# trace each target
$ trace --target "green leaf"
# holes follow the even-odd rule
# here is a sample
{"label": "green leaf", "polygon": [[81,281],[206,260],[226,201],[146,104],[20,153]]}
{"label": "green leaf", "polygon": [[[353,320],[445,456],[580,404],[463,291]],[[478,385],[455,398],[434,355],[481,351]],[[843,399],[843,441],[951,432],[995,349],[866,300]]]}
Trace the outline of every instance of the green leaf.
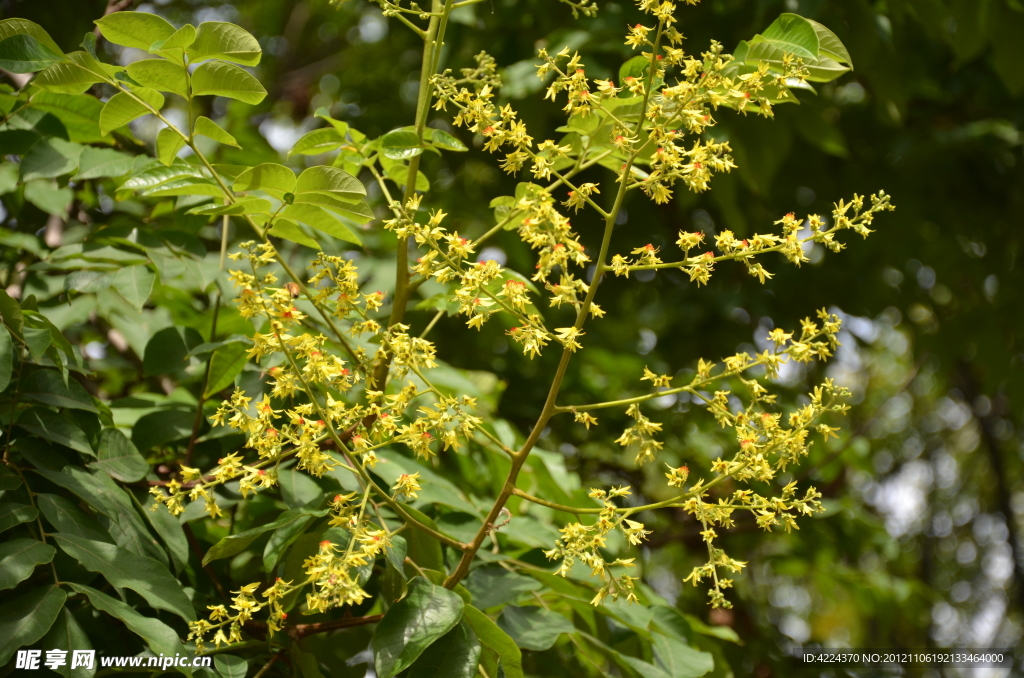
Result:
{"label": "green leaf", "polygon": [[656,633],[653,640],[655,660],[672,678],[698,678],[706,674],[714,669],[714,662],[711,654],[697,650],[679,639]]}
{"label": "green leaf", "polygon": [[17,648],[35,643],[48,632],[63,607],[67,594],[56,585],[51,585],[32,589],[0,606],[0,665],[7,665]]}
{"label": "green leaf", "polygon": [[148,451],[191,436],[194,417],[194,412],[177,409],[169,409],[155,412],[145,415],[138,420],[132,430],[132,442],[141,450]]}
{"label": "green leaf", "polygon": [[141,193],[144,197],[198,196],[223,197],[223,191],[218,184],[211,179],[203,178],[183,177],[146,190]]}
{"label": "green leaf", "polygon": [[24,195],[26,200],[45,212],[52,215],[66,218],[68,207],[73,199],[74,193],[70,187],[60,188],[55,181],[49,180],[27,181],[24,186]]}
{"label": "green leaf", "polygon": [[134,168],[135,156],[111,149],[86,146],[82,151],[79,161],[79,168],[74,180],[82,180],[109,177],[119,177],[129,173]]}
{"label": "green leaf", "polygon": [[108,100],[101,111],[99,120],[101,132],[105,135],[150,112],[146,104],[158,110],[164,105],[164,97],[159,92],[146,88],[136,88],[132,93],[124,92],[119,92]]}
{"label": "green leaf", "polygon": [[58,53],[47,47],[30,35],[20,34],[6,38],[0,41],[0,67],[14,73],[31,73],[39,71],[60,62],[64,59],[62,52]]}
{"label": "green leaf", "polygon": [[55,552],[54,547],[33,539],[15,539],[0,544],[0,590],[11,589],[31,575],[37,565],[51,562]]}
{"label": "green leaf", "polygon": [[[403,163],[395,163],[386,168],[385,175],[396,183],[400,187],[404,188],[408,181],[409,166]],[[425,174],[418,170],[417,172],[415,190],[425,192],[430,190],[430,183]]]}
{"label": "green leaf", "polygon": [[13,18],[0,21],[0,40],[4,40],[17,35],[25,35],[30,36],[45,47],[57,54],[62,54],[62,50],[42,27],[31,21],[18,18]]}
{"label": "green leaf", "polygon": [[322,250],[321,245],[314,239],[301,230],[297,223],[287,219],[279,218],[274,221],[274,226],[267,232],[270,234],[310,248],[316,250]]}
{"label": "green leaf", "polygon": [[105,428],[100,433],[97,445],[98,449],[97,461],[89,463],[89,467],[102,471],[114,478],[123,482],[135,482],[144,478],[150,467],[129,439],[119,430],[111,428]]}
{"label": "green leaf", "polygon": [[69,500],[59,495],[47,494],[37,494],[36,499],[38,508],[49,523],[60,532],[69,533],[88,539],[100,541],[113,541],[110,536],[93,517],[84,512]]}
{"label": "green leaf", "polygon": [[232,343],[221,347],[214,352],[210,359],[208,379],[203,398],[208,398],[233,384],[235,379],[241,372],[248,361],[248,345],[239,343]]}
{"label": "green leaf", "polygon": [[233,183],[232,188],[236,191],[248,191],[261,190],[281,199],[287,193],[293,193],[296,187],[297,180],[293,171],[287,167],[274,163],[264,163],[250,168],[239,174]]}
{"label": "green leaf", "polygon": [[481,645],[471,627],[464,621],[430,645],[420,656],[413,665],[408,674],[408,678],[473,678],[477,673],[477,666],[481,652]]}
{"label": "green leaf", "polygon": [[200,168],[188,164],[180,160],[170,167],[159,165],[146,168],[129,178],[120,186],[118,190],[143,190],[151,188],[179,179],[187,177],[196,178],[203,178],[204,174]]}
{"label": "green leaf", "polygon": [[247,66],[256,66],[261,58],[261,48],[255,37],[237,25],[225,22],[204,22],[200,24],[194,41],[187,51],[191,63],[214,58],[233,62]]}
{"label": "green leaf", "polygon": [[848,64],[852,70],[853,66],[851,58],[847,49],[835,34],[825,26],[817,22],[810,19],[804,19],[811,25],[815,32],[818,39],[818,52],[819,56],[825,56],[838,62]]}
{"label": "green leaf", "polygon": [[174,26],[162,18],[154,14],[139,12],[123,11],[109,14],[95,21],[104,37],[111,42],[118,45],[144,50],[148,50],[154,42],[166,40],[176,32]]}
{"label": "green leaf", "polygon": [[761,34],[751,41],[751,46],[762,40],[771,43],[787,52],[803,58],[816,59],[818,55],[819,44],[816,32],[808,20],[801,16],[791,13],[783,13]]}
{"label": "green leaf", "polygon": [[0,391],[5,391],[10,382],[13,368],[14,346],[12,337],[6,327],[0,325]]}
{"label": "green leaf", "polygon": [[389,608],[375,630],[372,643],[376,671],[379,678],[391,678],[412,665],[428,646],[454,628],[461,619],[464,603],[458,595],[421,577],[416,577],[409,581],[407,596]]}
{"label": "green leaf", "polygon": [[263,560],[264,568],[267,573],[272,573],[284,552],[302,535],[306,528],[315,518],[311,515],[306,515],[298,518],[290,523],[273,530],[263,552]]}
{"label": "green leaf", "polygon": [[446,150],[461,152],[469,151],[467,146],[458,139],[446,131],[438,129],[428,129],[426,133],[431,144],[436,147]]}
{"label": "green leaf", "polygon": [[359,245],[361,241],[347,226],[331,213],[317,206],[306,203],[295,203],[286,207],[280,214],[285,217],[307,225],[319,231],[338,239]]}
{"label": "green leaf", "polygon": [[[174,656],[187,653],[174,629],[155,618],[143,616],[129,605],[85,585],[69,582],[68,585],[75,591],[86,595],[93,607],[121,620],[130,631],[143,638],[154,654],[162,654],[166,656]],[[187,675],[191,675],[191,668],[179,667],[178,669]]]}
{"label": "green leaf", "polygon": [[[224,678],[245,678],[248,671],[248,663],[242,658],[237,656],[226,654],[218,654],[214,656],[214,665],[218,673]],[[290,652],[294,653],[294,649]]]}
{"label": "green leaf", "polygon": [[276,530],[304,517],[309,516],[321,517],[327,514],[327,510],[314,511],[310,509],[298,508],[285,511],[274,521],[221,539],[208,550],[203,560],[203,566],[212,561],[233,556],[242,551],[263,534],[271,530]]}
{"label": "green leaf", "polygon": [[38,510],[29,505],[6,502],[0,504],[0,532],[3,532],[18,525],[35,520],[38,515]]}
{"label": "green leaf", "polygon": [[419,136],[413,131],[405,129],[398,129],[387,133],[380,138],[381,148],[381,153],[387,158],[398,160],[414,157],[422,153],[423,149]]}
{"label": "green leaf", "polygon": [[304,204],[313,205],[325,209],[352,220],[360,224],[364,224],[376,217],[366,202],[362,197],[351,193],[305,192],[295,194],[294,204]]}
{"label": "green leaf", "polygon": [[159,504],[154,501],[147,509],[140,509],[162,540],[179,572],[185,571],[188,567],[189,553],[190,551],[188,541],[181,524],[176,517],[171,514],[165,506]]}
{"label": "green leaf", "polygon": [[195,27],[190,24],[185,24],[165,40],[156,42],[150,46],[149,51],[165,53],[179,61],[183,61],[184,51],[189,46],[195,41],[197,33]]}
{"label": "green leaf", "polygon": [[495,652],[501,661],[501,666],[507,678],[524,678],[521,651],[513,639],[481,611],[474,606],[466,605],[464,609],[463,617],[465,621],[473,630],[482,644]]}
{"label": "green leaf", "polygon": [[341,169],[327,166],[316,166],[305,169],[299,176],[294,188],[296,194],[315,192],[324,192],[344,198],[348,196],[355,197],[366,195],[366,190],[362,183],[355,177]]}
{"label": "green leaf", "polygon": [[194,621],[196,617],[190,601],[185,595],[180,585],[163,564],[149,557],[141,556],[109,543],[89,540],[70,534],[59,533],[52,535],[61,549],[80,562],[86,569],[102,574],[111,585],[120,588],[129,588],[140,594],[153,608],[166,610],[178,615],[187,621]]}
{"label": "green leaf", "polygon": [[37,370],[24,380],[22,387],[22,394],[32,400],[56,407],[83,410],[94,413],[98,411],[92,398],[82,385],[73,379],[68,379],[66,385],[62,376],[57,370]]}
{"label": "green leaf", "polygon": [[191,347],[199,345],[203,341],[196,331],[190,328],[169,327],[156,332],[147,343],[143,358],[143,375],[147,377],[178,372],[189,366],[186,357]]}
{"label": "green leaf", "polygon": [[634,56],[625,62],[619,69],[619,84],[624,86],[627,78],[641,79],[644,78],[650,65],[650,57]]}
{"label": "green leaf", "polygon": [[497,623],[516,643],[520,648],[539,651],[550,649],[554,644],[561,633],[573,633],[574,627],[570,620],[556,612],[533,606],[526,607],[508,606],[503,609]]}
{"label": "green leaf", "polygon": [[91,669],[81,666],[71,669],[72,663],[71,659],[73,650],[92,650],[93,646],[88,637],[71,612],[65,607],[40,643],[46,649],[60,649],[66,651],[68,660],[64,665],[54,670],[66,678],[91,678],[96,672],[95,662]]}
{"label": "green leaf", "polygon": [[80,95],[93,85],[100,82],[111,82],[112,80],[96,59],[84,52],[74,52],[67,55],[68,61],[56,64],[43,70],[33,79],[32,84],[48,92],[75,95]]}
{"label": "green leaf", "polygon": [[192,87],[194,96],[207,95],[223,96],[254,105],[260,103],[265,97],[267,93],[265,89],[256,78],[238,66],[223,62],[210,61],[202,64],[192,73]]}
{"label": "green leaf", "polygon": [[21,337],[23,332],[24,320],[23,313],[18,302],[13,299],[5,290],[0,289],[0,318],[5,326],[17,337]]}
{"label": "green leaf", "polygon": [[184,98],[188,97],[187,71],[184,66],[165,59],[146,59],[131,63],[127,66],[126,70],[129,77],[146,87],[163,92],[171,92]]}
{"label": "green leaf", "polygon": [[89,456],[95,456],[86,435],[70,418],[62,416],[45,408],[34,407],[22,412],[17,421],[17,425],[27,431],[45,439],[70,448]]}
{"label": "green leaf", "polygon": [[[422,568],[440,571],[444,570],[444,561],[440,543],[432,536],[410,525],[409,529],[404,532],[408,547],[408,556],[411,560]],[[408,505],[403,504],[402,508],[412,519],[434,530],[439,531],[435,522],[429,517]]]}
{"label": "green leaf", "polygon": [[258,214],[270,214],[272,207],[269,201],[259,198],[247,198],[240,199],[233,203],[218,205],[205,205],[193,208],[188,210],[188,214],[206,215],[212,215],[216,216],[225,215]]}
{"label": "green leaf", "polygon": [[210,119],[204,116],[200,116],[195,120],[194,130],[195,134],[204,136],[222,144],[240,148],[240,146],[233,136],[224,130],[216,123]]}
{"label": "green leaf", "polygon": [[79,158],[83,151],[83,147],[79,144],[54,137],[42,139],[32,146],[21,162],[21,179],[25,181],[54,178],[75,172],[79,166]]}
{"label": "green leaf", "polygon": [[135,265],[119,269],[113,276],[112,284],[119,294],[137,310],[141,312],[153,289],[156,276],[147,265]]}
{"label": "green leaf", "polygon": [[474,569],[466,581],[466,586],[473,595],[475,606],[483,610],[507,603],[514,602],[529,592],[541,589],[542,585],[532,578],[510,571],[497,565],[488,565]]}
{"label": "green leaf", "polygon": [[94,293],[107,289],[111,284],[113,276],[112,272],[88,270],[77,270],[72,272],[65,277],[63,287],[65,292]]}
{"label": "green leaf", "polygon": [[294,154],[309,155],[317,155],[336,150],[346,143],[345,138],[333,127],[327,127],[309,132],[302,136],[288,153],[289,156]]}

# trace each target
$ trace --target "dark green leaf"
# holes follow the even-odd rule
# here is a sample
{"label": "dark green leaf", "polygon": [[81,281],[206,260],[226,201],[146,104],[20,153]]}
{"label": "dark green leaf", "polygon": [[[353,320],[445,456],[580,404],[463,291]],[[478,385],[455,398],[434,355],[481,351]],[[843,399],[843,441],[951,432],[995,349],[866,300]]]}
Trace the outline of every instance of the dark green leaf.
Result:
{"label": "dark green leaf", "polygon": [[33,400],[57,407],[82,410],[97,413],[98,411],[91,396],[75,379],[69,379],[66,385],[60,373],[54,370],[37,370],[25,380],[22,386],[22,394]]}
{"label": "dark green leaf", "polygon": [[56,585],[51,585],[32,589],[0,606],[0,665],[7,665],[17,648],[35,643],[48,632],[63,607],[67,594]]}
{"label": "dark green leaf", "polygon": [[261,56],[261,48],[256,38],[240,27],[232,23],[211,21],[200,23],[195,39],[187,51],[190,62],[195,63],[204,60],[214,58],[233,62],[247,66],[254,66],[259,63]]}
{"label": "dark green leaf", "polygon": [[207,552],[203,560],[203,566],[215,560],[233,556],[246,548],[259,537],[268,531],[278,529],[304,517],[309,516],[320,517],[327,514],[327,510],[314,511],[314,510],[298,508],[285,511],[274,521],[222,539],[212,546]]}
{"label": "dark green leaf", "polygon": [[274,529],[264,549],[263,556],[264,569],[268,573],[272,573],[282,555],[303,533],[306,528],[315,518],[311,515],[301,516],[287,524]]}
{"label": "dark green leaf", "polygon": [[55,181],[40,180],[26,182],[24,190],[24,197],[31,203],[43,211],[54,216],[66,217],[68,208],[74,196],[73,190],[69,188],[60,188]]}
{"label": "dark green leaf", "polygon": [[245,678],[248,670],[248,663],[242,658],[237,656],[226,654],[219,654],[214,656],[214,665],[220,675],[224,678]]}
{"label": "dark green leaf", "polygon": [[35,520],[38,515],[38,510],[29,505],[6,502],[0,504],[0,533],[20,524]]}
{"label": "dark green leaf", "polygon": [[43,70],[33,79],[32,84],[48,92],[76,95],[82,94],[93,85],[100,82],[111,82],[112,80],[104,71],[101,64],[94,58],[84,52],[76,52],[68,55],[68,61],[51,66]]}
{"label": "dark green leaf", "polygon": [[21,413],[16,424],[26,430],[45,439],[65,446],[92,457],[96,455],[90,445],[86,434],[69,418],[43,408],[33,407]]}
{"label": "dark green leaf", "polygon": [[30,181],[36,179],[48,179],[70,174],[77,171],[83,147],[79,144],[53,137],[41,140],[34,145],[23,158],[21,166],[21,177],[23,181]]}
{"label": "dark green leaf", "polygon": [[542,588],[541,584],[533,579],[507,570],[497,565],[487,565],[474,570],[466,580],[466,586],[474,597],[474,605],[483,610],[499,605],[516,601],[525,594]]}
{"label": "dark green leaf", "polygon": [[181,524],[176,517],[171,514],[165,506],[159,504],[154,501],[147,509],[140,509],[154,529],[163,541],[175,565],[179,572],[183,571],[188,567],[189,551],[189,544]]}
{"label": "dark green leaf", "polygon": [[[143,616],[129,605],[104,594],[90,587],[74,583],[67,584],[77,592],[85,594],[94,607],[122,621],[129,630],[143,638],[154,653],[172,656],[186,653],[175,630],[157,619]],[[191,668],[179,667],[179,671],[191,676]]]}
{"label": "dark green leaf", "polygon": [[180,440],[187,438],[191,435],[195,413],[179,409],[169,409],[155,412],[145,415],[138,420],[132,430],[132,441],[139,450],[147,451]]}
{"label": "dark green leaf", "polygon": [[409,671],[408,678],[473,678],[477,673],[477,666],[481,652],[481,645],[470,625],[464,621],[430,645],[420,656]]}
{"label": "dark green leaf", "polygon": [[115,44],[144,50],[148,50],[154,42],[167,40],[176,30],[174,26],[161,17],[151,13],[123,11],[109,14],[95,21],[104,37],[111,42]]}
{"label": "dark green leaf", "polygon": [[14,73],[32,73],[46,68],[63,60],[63,54],[55,52],[38,41],[30,35],[21,34],[9,37],[0,41],[0,67]]}
{"label": "dark green leaf", "polygon": [[92,516],[88,515],[69,500],[59,495],[47,494],[38,494],[36,498],[37,506],[45,518],[57,531],[72,534],[92,540],[113,542],[111,537]]}
{"label": "dark green leaf", "polygon": [[407,596],[390,608],[378,624],[373,636],[373,648],[376,672],[379,678],[391,678],[412,665],[428,646],[455,627],[461,618],[464,605],[463,599],[453,592],[435,585],[421,577],[414,577],[409,583]]}
{"label": "dark green leaf", "polygon": [[194,96],[207,95],[223,96],[254,105],[260,103],[265,97],[267,92],[257,79],[240,67],[228,63],[211,61],[201,64],[192,75],[192,87]]}
{"label": "dark green leaf", "polygon": [[714,662],[711,654],[700,651],[688,645],[680,639],[659,634],[654,634],[654,652],[657,663],[664,668],[667,674],[673,678],[698,678],[706,674],[714,669]]}
{"label": "dark green leaf", "polygon": [[14,348],[13,340],[8,330],[4,326],[0,325],[0,392],[5,390],[10,382],[13,368]]}
{"label": "dark green leaf", "polygon": [[150,467],[129,439],[119,430],[112,428],[106,428],[101,431],[98,442],[98,448],[97,461],[89,463],[90,467],[104,472],[114,478],[123,482],[135,482],[144,478]]}
{"label": "dark green leaf", "polygon": [[561,633],[572,633],[574,628],[570,620],[556,612],[533,606],[528,607],[506,606],[498,620],[498,625],[513,639],[520,648],[539,651],[550,649]]}
{"label": "dark green leaf", "polygon": [[521,651],[513,639],[488,617],[474,606],[466,605],[463,612],[465,622],[470,625],[481,643],[495,652],[498,656],[505,674],[509,678],[524,678],[522,663]]}
{"label": "dark green leaf", "polygon": [[188,366],[186,357],[190,348],[202,343],[201,338],[195,330],[188,328],[167,327],[159,331],[152,336],[147,344],[143,359],[143,376],[152,376],[178,372]]}
{"label": "dark green leaf", "polygon": [[159,165],[147,168],[129,178],[121,185],[119,190],[144,190],[186,177],[199,178],[205,178],[201,169],[179,160],[173,165],[169,167]]}
{"label": "dark green leaf", "polygon": [[390,544],[385,547],[385,554],[388,561],[398,573],[404,573],[404,563],[408,549],[406,539],[400,535],[395,535],[390,540]]}
{"label": "dark green leaf", "polygon": [[[57,117],[67,130],[69,140],[81,143],[93,143],[103,141],[104,137],[100,130],[98,121],[104,103],[91,95],[58,93],[42,90],[33,95],[32,108],[50,113]],[[80,160],[79,178],[94,163],[89,152],[108,151],[135,161],[134,157],[105,149],[86,147]],[[105,174],[96,176],[119,176],[130,170],[131,164],[119,174]],[[110,157],[100,152],[99,157]],[[96,178],[92,176],[83,178]]]}
{"label": "dark green leaf", "polygon": [[48,563],[52,560],[55,550],[52,546],[33,539],[16,539],[0,544],[0,590],[10,589],[29,577],[37,565]]}
{"label": "dark green leaf", "polygon": [[111,585],[120,588],[129,588],[140,594],[152,607],[169,611],[178,615],[187,621],[195,621],[195,613],[190,602],[182,590],[181,586],[164,565],[154,559],[139,555],[105,542],[88,540],[71,534],[58,533],[53,536],[59,546],[69,555],[77,559],[86,569],[102,574]]}
{"label": "dark green leaf", "polygon": [[269,214],[271,211],[271,203],[267,200],[251,197],[246,197],[240,199],[233,203],[209,205],[205,205],[190,209],[188,214],[220,216],[225,215],[260,214]]}
{"label": "dark green leaf", "polygon": [[91,678],[96,672],[96,661],[90,669],[82,665],[72,669],[72,652],[76,650],[91,650],[93,646],[88,637],[69,609],[65,608],[61,613],[41,642],[42,647],[49,649],[59,649],[67,651],[67,661],[55,671],[66,678]]}
{"label": "dark green leaf", "polygon": [[21,337],[23,332],[24,320],[23,314],[19,304],[4,290],[0,290],[0,318],[5,326],[13,332],[14,336]]}

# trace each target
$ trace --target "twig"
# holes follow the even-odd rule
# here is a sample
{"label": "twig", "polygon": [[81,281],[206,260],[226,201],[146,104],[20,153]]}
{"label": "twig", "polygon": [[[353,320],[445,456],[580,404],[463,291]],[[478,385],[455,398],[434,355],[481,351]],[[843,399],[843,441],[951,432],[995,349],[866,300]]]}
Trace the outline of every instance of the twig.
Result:
{"label": "twig", "polygon": [[293,640],[298,640],[309,635],[326,632],[339,629],[376,623],[382,619],[383,614],[358,617],[349,617],[331,621],[298,625],[290,627],[286,627],[284,630]]}

